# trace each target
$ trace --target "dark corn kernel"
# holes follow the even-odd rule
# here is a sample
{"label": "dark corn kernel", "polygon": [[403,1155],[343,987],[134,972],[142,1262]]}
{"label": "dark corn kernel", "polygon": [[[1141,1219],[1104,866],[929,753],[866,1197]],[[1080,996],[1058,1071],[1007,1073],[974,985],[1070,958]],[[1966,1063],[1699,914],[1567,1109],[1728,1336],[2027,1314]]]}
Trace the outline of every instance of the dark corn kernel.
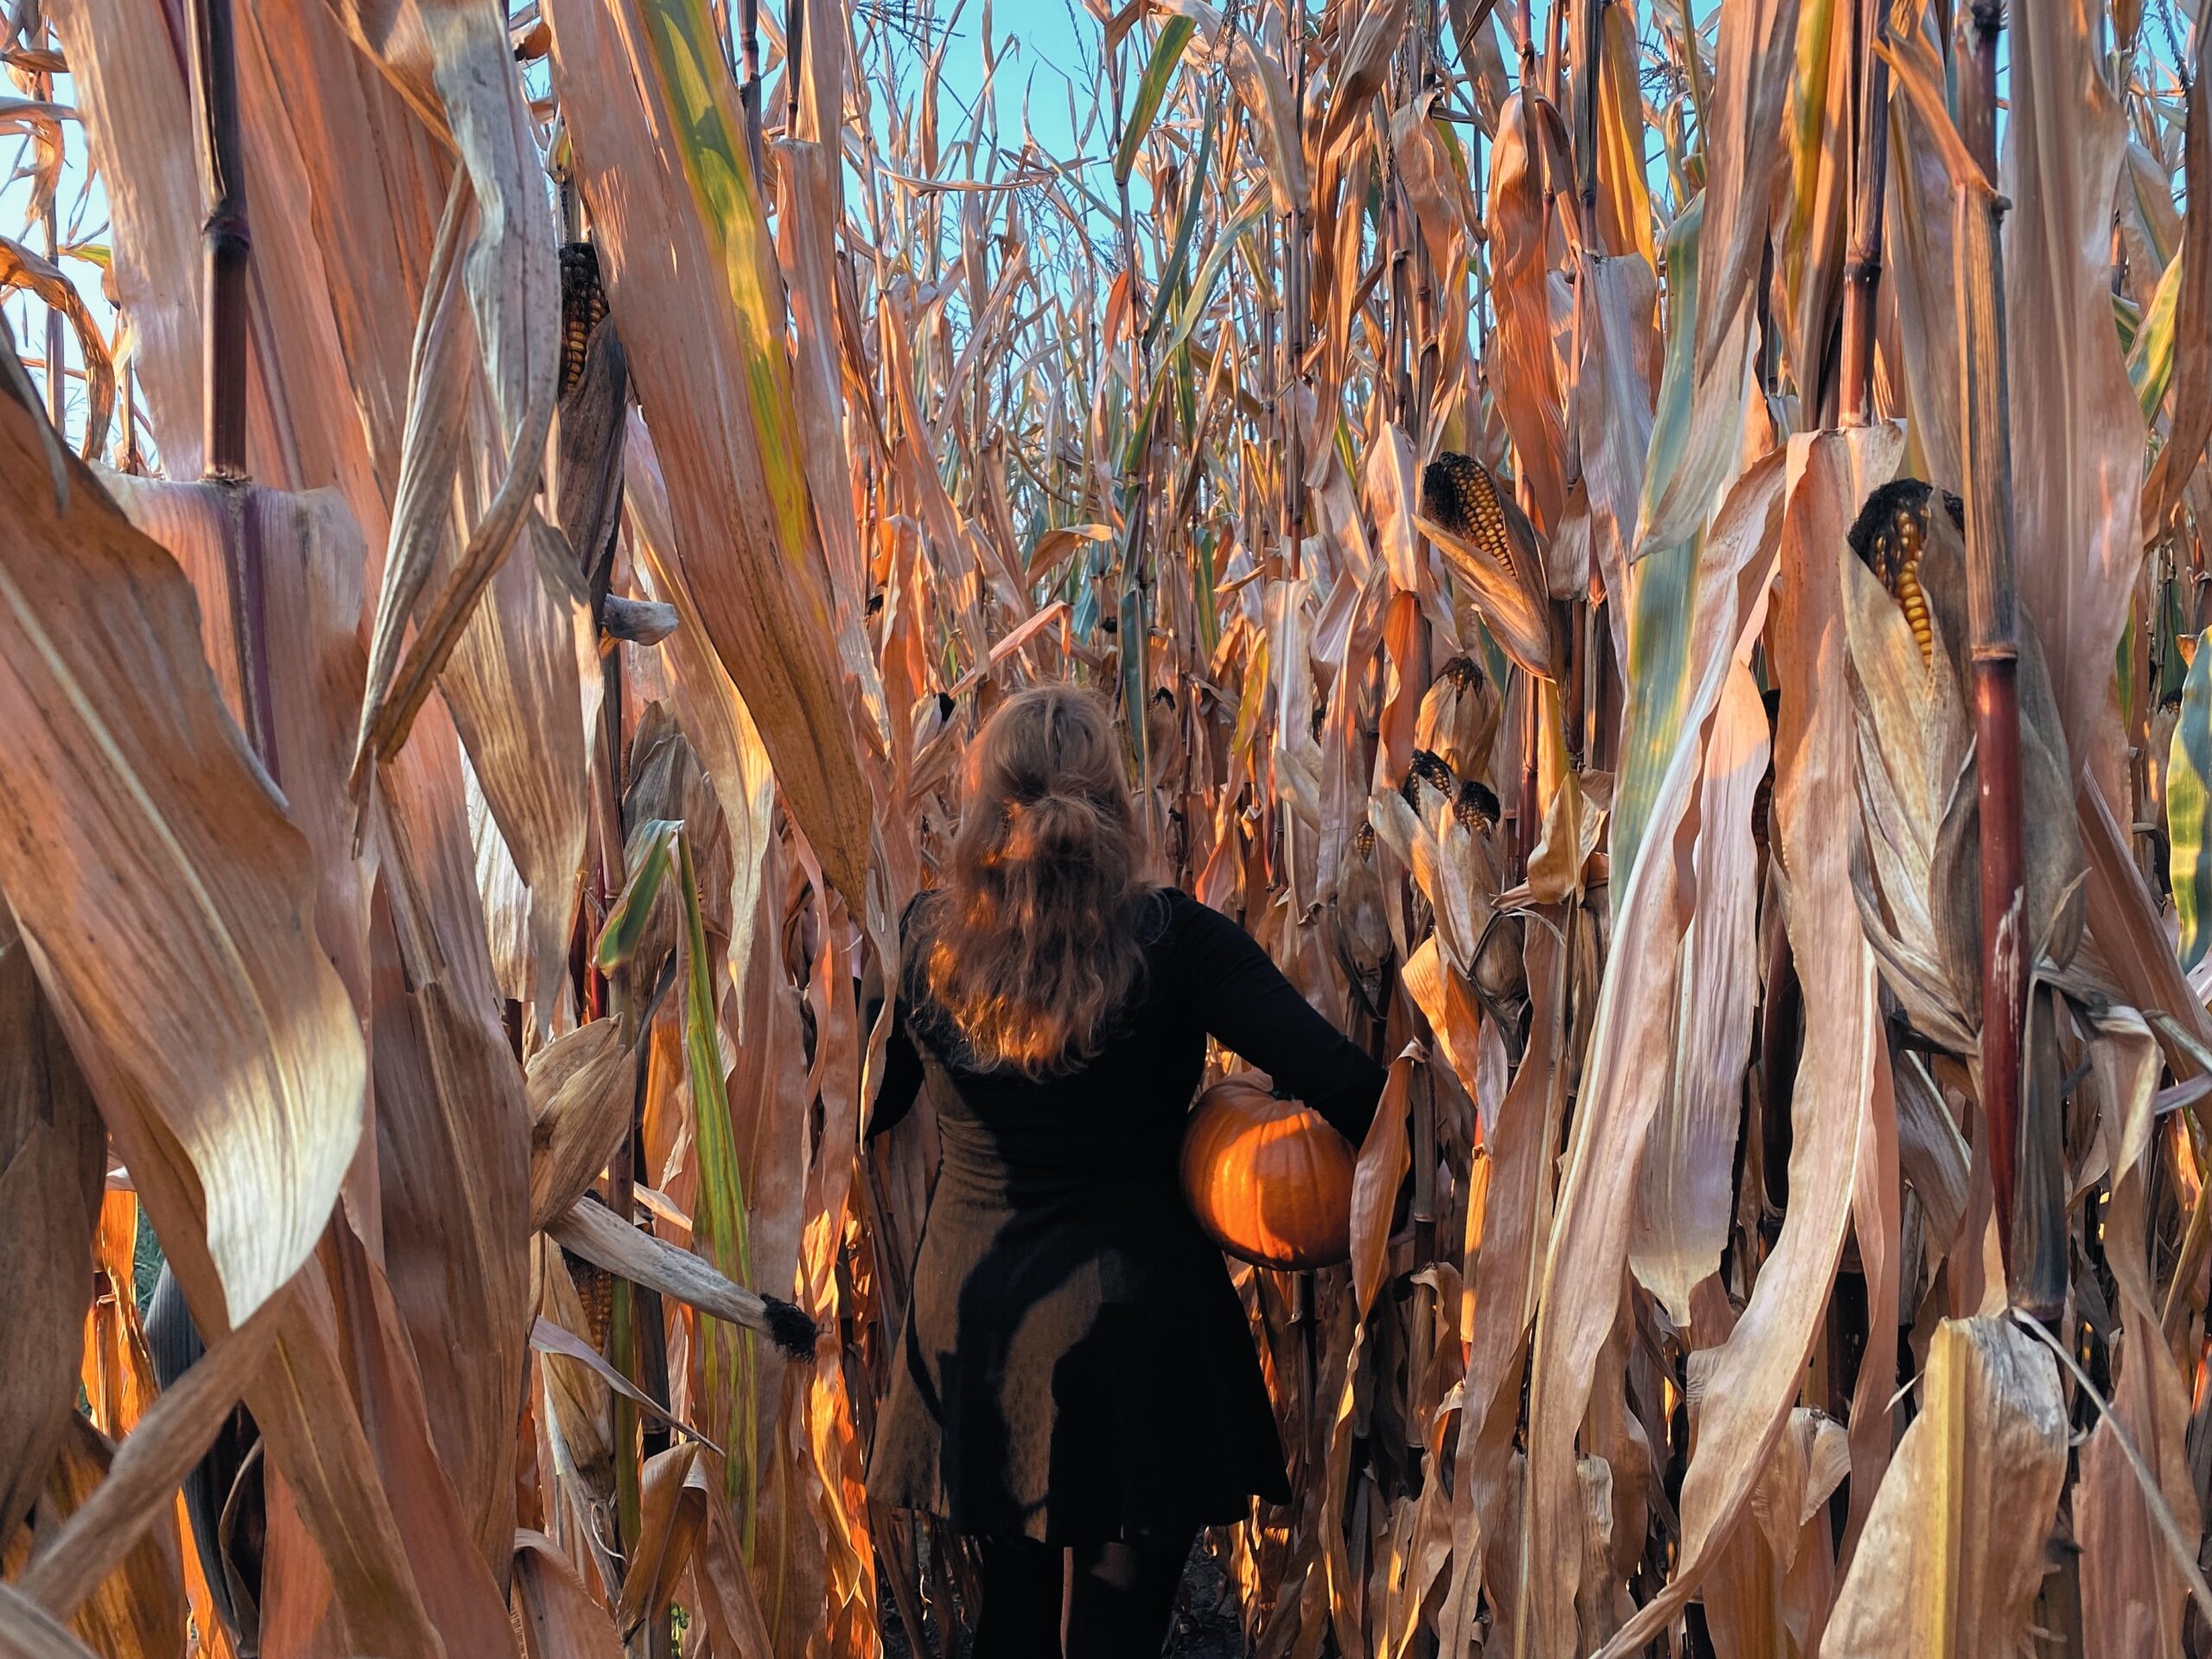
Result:
{"label": "dark corn kernel", "polygon": [[581,379],[591,334],[608,311],[595,248],[589,242],[564,243],[560,251],[562,302],[562,348],[559,394],[565,397]]}
{"label": "dark corn kernel", "polygon": [[1531,574],[1517,568],[1508,532],[1497,482],[1481,462],[1471,455],[1445,450],[1423,470],[1422,507],[1427,516],[1444,529],[1469,542],[1496,560],[1502,567],[1524,580]]}

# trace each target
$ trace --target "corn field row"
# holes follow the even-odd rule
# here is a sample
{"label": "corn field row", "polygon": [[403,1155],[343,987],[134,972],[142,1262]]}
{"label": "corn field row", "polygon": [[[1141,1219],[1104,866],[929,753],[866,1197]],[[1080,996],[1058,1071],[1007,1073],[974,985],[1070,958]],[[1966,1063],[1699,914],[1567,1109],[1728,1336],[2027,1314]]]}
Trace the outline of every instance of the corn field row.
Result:
{"label": "corn field row", "polygon": [[1250,1652],[1265,1659],[2212,1654],[2212,838],[2211,474],[2212,142],[2200,0],[1143,0],[1075,14],[1077,83],[1039,73],[1024,7],[856,0],[20,0],[3,42],[29,228],[0,245],[14,338],[0,439],[0,1655],[769,1659],[960,1651],[976,1601],[968,1547],[933,1520],[871,1508],[861,1481],[935,1158],[927,1106],[863,1150],[899,915],[950,839],[962,748],[1010,688],[1071,677],[1115,700],[1160,874],[1243,923],[1312,1001],[1393,1067],[1357,1183],[1348,1268],[1237,1271],[1299,1497],[1206,1537]]}

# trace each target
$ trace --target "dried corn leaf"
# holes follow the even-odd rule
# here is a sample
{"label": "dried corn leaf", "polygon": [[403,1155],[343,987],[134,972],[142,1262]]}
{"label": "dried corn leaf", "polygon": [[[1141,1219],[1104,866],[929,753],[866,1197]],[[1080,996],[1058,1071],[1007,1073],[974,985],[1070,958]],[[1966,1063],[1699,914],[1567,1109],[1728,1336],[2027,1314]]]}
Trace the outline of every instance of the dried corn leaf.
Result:
{"label": "dried corn leaf", "polygon": [[1563,399],[1553,334],[1547,245],[1546,176],[1540,130],[1549,105],[1529,106],[1526,93],[1516,92],[1505,104],[1492,161],[1487,219],[1491,236],[1492,296],[1498,319],[1490,369],[1537,528],[1548,534],[1559,529],[1565,506]]}
{"label": "dried corn leaf", "polygon": [[105,1659],[86,1646],[67,1625],[23,1595],[15,1586],[0,1582],[0,1656],[7,1659]]}
{"label": "dried corn leaf", "polygon": [[416,812],[381,814],[384,875],[373,929],[376,1112],[382,1192],[383,1270],[415,1354],[441,1356],[423,1369],[418,1388],[483,1566],[505,1572],[513,1517],[514,1405],[523,1389],[530,1313],[527,1255],[531,1211],[530,1114],[523,1082],[488,995],[489,970],[470,870],[449,840],[430,835]]}
{"label": "dried corn leaf", "polygon": [[[664,655],[677,719],[705,770],[729,834],[734,879],[729,901],[732,926],[728,961],[732,983],[745,986],[753,931],[747,922],[762,899],[761,861],[774,836],[776,780],[760,732],[704,631],[692,593],[683,579],[657,454],[640,423],[633,421],[628,446],[625,501],[635,554],[656,592],[675,607],[681,620]],[[749,1042],[753,1034],[741,1015],[735,1033]]]}
{"label": "dried corn leaf", "polygon": [[[583,189],[609,261],[609,295],[668,480],[677,562],[714,648],[755,716],[792,811],[840,889],[863,914],[872,802],[857,762],[835,654],[835,608],[815,541],[805,476],[785,444],[795,428],[779,276],[728,70],[700,0],[644,0],[605,10],[564,2],[552,6],[555,81],[568,113]],[[701,285],[698,271],[718,272],[721,281]]]}
{"label": "dried corn leaf", "polygon": [[1758,867],[1751,834],[1751,808],[1769,759],[1768,724],[1762,700],[1748,670],[1737,664],[1729,677],[1707,747],[1692,866],[1696,904],[1684,936],[1674,1026],[1675,1045],[1669,1087],[1652,1119],[1637,1186],[1629,1260],[1638,1281],[1662,1300],[1678,1327],[1691,1326],[1690,1290],[1718,1268],[1732,1219],[1732,1182],[1744,1064],[1750,1052],[1758,971],[1756,944]]}
{"label": "dried corn leaf", "polygon": [[89,471],[75,472],[68,512],[57,515],[33,412],[10,399],[0,404],[0,466],[18,530],[0,579],[6,613],[0,626],[0,712],[20,737],[5,755],[0,874],[58,1014],[202,1318],[238,1322],[270,1297],[313,1249],[360,1135],[365,1058],[352,1007],[307,923],[313,902],[306,850],[220,705],[185,581],[168,555],[128,525]]}
{"label": "dried corn leaf", "polygon": [[2111,208],[2124,146],[2124,116],[2100,67],[2093,9],[2083,0],[2056,0],[2020,10],[2012,20],[2012,210],[2005,223],[2005,307],[2011,414],[2013,535],[2020,600],[2045,646],[2068,743],[2079,765],[2100,771],[2110,793],[2117,773],[2118,736],[2111,723],[2113,659],[2140,563],[2139,500],[2146,436],[2112,321],[2109,274]]}
{"label": "dried corn leaf", "polygon": [[531,1057],[527,1069],[531,1126],[531,1225],[540,1230],[575,1203],[596,1179],[629,1123],[637,1070],[635,1053],[615,1020],[603,1018],[569,1032]]}
{"label": "dried corn leaf", "polygon": [[2190,1411],[2190,1389],[2163,1335],[2146,1243],[2151,1153],[2160,1059],[2151,1030],[2135,1010],[2116,1006],[2094,1020],[2091,1057],[2099,1101],[2099,1126],[2110,1171],[2111,1195],[2105,1211],[2103,1242],[2118,1292],[2124,1327],[2110,1415],[2101,1417],[2082,1450],[2073,1500],[2074,1526],[2082,1548],[2080,1573],[2086,1659],[2182,1651],[2183,1615],[2190,1588],[2150,1510],[2145,1491],[2118,1443],[2122,1432],[2152,1466],[2162,1501],[2187,1539],[2199,1536],[2203,1522],[2185,1442]]}
{"label": "dried corn leaf", "polygon": [[0,1327],[10,1334],[0,1349],[0,1542],[28,1516],[77,1404],[76,1352],[92,1286],[86,1271],[100,1211],[106,1135],[86,1084],[42,995],[20,938],[0,950]]}
{"label": "dried corn leaf", "polygon": [[[1938,116],[1948,130],[1948,114],[1927,111],[1910,96],[1894,96],[1891,105],[1885,226],[1887,247],[1885,285],[1894,296],[1903,348],[1893,374],[1908,420],[1909,455],[1904,470],[1955,493],[1963,481],[1963,454],[1960,433],[1961,347],[1958,330],[1950,173],[1940,143],[1920,141],[1924,124]],[[1943,83],[1944,66],[1935,43],[1917,29],[1891,41],[1900,91]]]}
{"label": "dried corn leaf", "polygon": [[1930,1342],[1922,1412],[1907,1431],[1876,1499],[1856,1556],[1839,1594],[1821,1649],[1834,1659],[1905,1654],[2006,1655],[2027,1651],[2034,1598],[2045,1569],[2046,1539],[2067,1467],[2066,1414],[2055,1365],[2031,1338],[2000,1317],[1942,1322]]}
{"label": "dried corn leaf", "polygon": [[111,274],[134,337],[131,361],[171,476],[190,480],[201,473],[203,344],[199,296],[205,264],[199,248],[199,180],[194,165],[189,99],[167,29],[152,26],[159,13],[133,0],[58,0],[47,9],[70,64],[75,102],[105,188],[113,232]]}
{"label": "dried corn leaf", "polygon": [[[340,3],[331,10],[431,129],[457,149],[480,212],[478,233],[461,266],[493,405],[505,447],[505,470],[431,612],[422,617],[414,647],[387,679],[385,671],[409,607],[380,604],[379,632],[391,635],[391,648],[378,655],[363,711],[363,744],[387,760],[403,741],[416,707],[467,628],[478,596],[497,571],[531,508],[557,397],[559,357],[558,283],[551,213],[524,95],[500,17],[464,0],[405,0],[391,7]],[[556,798],[573,805],[575,791]]]}
{"label": "dried corn leaf", "polygon": [[1873,960],[1863,938],[1848,877],[1848,839],[1834,831],[1855,808],[1850,722],[1845,688],[1843,599],[1834,554],[1866,493],[1895,469],[1903,436],[1894,424],[1791,439],[1781,565],[1770,639],[1783,700],[1775,748],[1780,853],[1792,895],[1786,919],[1810,1018],[1791,1104],[1790,1201],[1779,1236],[1727,1341],[1709,1357],[1698,1443],[1681,1489],[1681,1549],[1673,1578],[1605,1647],[1605,1659],[1637,1651],[1694,1591],[1745,1507],[1772,1442],[1794,1402],[1849,1223],[1861,1128],[1881,1057]]}
{"label": "dried corn leaf", "polygon": [[1727,342],[1740,322],[1759,272],[1774,180],[1793,155],[1782,136],[1799,34],[1799,0],[1733,0],[1719,12],[1717,65],[1708,111],[1713,130],[1704,138],[1708,178],[1706,196],[1707,257],[1699,286],[1694,380],[1700,388],[1742,370]]}
{"label": "dried corn leaf", "polygon": [[[185,1652],[184,1597],[179,1536],[174,1524],[175,1508],[165,1505],[160,1522],[142,1534],[72,1616],[71,1624],[87,1646],[105,1659],[155,1659]],[[115,1456],[115,1446],[81,1415],[70,1417],[45,1484],[41,1516],[48,1527],[59,1526],[79,1510],[106,1476]],[[23,1559],[33,1554],[30,1533],[19,1534],[8,1553],[7,1572],[20,1580]]]}
{"label": "dried corn leaf", "polygon": [[588,1590],[552,1541],[541,1533],[524,1529],[516,1534],[513,1577],[520,1649],[524,1659],[619,1659],[624,1649],[608,1613]]}
{"label": "dried corn leaf", "polygon": [[646,1459],[640,1474],[640,1524],[631,1551],[616,1612],[616,1624],[626,1638],[634,1636],[645,1621],[665,1609],[707,1522],[706,1479],[696,1442],[686,1442]]}
{"label": "dried corn leaf", "polygon": [[92,1596],[108,1573],[130,1555],[146,1530],[173,1523],[177,1486],[206,1451],[270,1347],[283,1310],[280,1300],[214,1344],[148,1409],[105,1467],[105,1477],[76,1495],[65,1523],[41,1539],[41,1547],[15,1583],[22,1594],[55,1615],[66,1617]]}
{"label": "dried corn leaf", "polygon": [[1618,1314],[1634,1208],[1632,1198],[1659,1094],[1644,1082],[1664,1072],[1673,1048],[1681,938],[1698,895],[1693,863],[1693,804],[1723,692],[1762,620],[1777,549],[1771,502],[1780,484],[1778,456],[1747,474],[1738,493],[1747,502],[1732,534],[1715,533],[1703,548],[1684,652],[1683,700],[1675,742],[1650,804],[1643,855],[1613,868],[1624,873],[1554,1224],[1547,1249],[1530,1389],[1529,1488],[1524,1512],[1528,1621],[1536,1651],[1551,1655],[1576,1649],[1575,1569],[1580,1557],[1573,1443],[1589,1396],[1594,1363]]}
{"label": "dried corn leaf", "polygon": [[1462,1643],[1475,1628],[1478,1598],[1486,1585],[1492,1605],[1518,1603],[1519,1521],[1503,1513],[1510,1492],[1528,1332],[1534,1319],[1552,1213],[1554,1150],[1567,1101],[1570,1011],[1566,1001],[1573,952],[1560,931],[1581,926],[1574,912],[1557,909],[1535,912],[1527,938],[1531,1027],[1529,1050],[1501,1101],[1488,1144],[1492,1150],[1479,1238],[1470,1241],[1474,1320],[1460,1413],[1452,1527],[1453,1560],[1440,1628],[1447,1647]]}

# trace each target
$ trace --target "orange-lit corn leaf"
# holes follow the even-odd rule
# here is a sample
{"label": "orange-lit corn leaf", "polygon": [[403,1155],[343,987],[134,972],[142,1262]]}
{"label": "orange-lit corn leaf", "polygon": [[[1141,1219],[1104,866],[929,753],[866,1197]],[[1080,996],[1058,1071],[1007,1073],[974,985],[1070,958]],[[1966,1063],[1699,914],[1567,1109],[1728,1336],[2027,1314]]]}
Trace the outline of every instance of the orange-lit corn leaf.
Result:
{"label": "orange-lit corn leaf", "polygon": [[[165,1503],[158,1505],[157,1518],[124,1550],[107,1552],[114,1570],[101,1579],[69,1618],[76,1632],[95,1653],[123,1659],[183,1652],[186,1637],[180,1541],[174,1523],[175,1509]],[[41,1511],[48,1527],[62,1525],[80,1510],[109,1474],[116,1447],[80,1414],[70,1416],[45,1479]],[[37,1542],[29,1529],[17,1534],[7,1552],[5,1572],[22,1586],[25,1562],[36,1552]]]}
{"label": "orange-lit corn leaf", "polygon": [[[2171,265],[2158,285],[2161,302],[2173,286],[2175,405],[2167,442],[2153,461],[2143,491],[2142,530],[2146,541],[2160,533],[2201,462],[2212,429],[2212,212],[2202,196],[2192,197],[2177,259],[2178,276]],[[2205,85],[2205,30],[2197,30],[2195,41],[2195,65],[2185,120],[2185,164],[2194,178],[2212,175],[2212,95]],[[2156,415],[2156,404],[2145,407],[2146,419]]]}

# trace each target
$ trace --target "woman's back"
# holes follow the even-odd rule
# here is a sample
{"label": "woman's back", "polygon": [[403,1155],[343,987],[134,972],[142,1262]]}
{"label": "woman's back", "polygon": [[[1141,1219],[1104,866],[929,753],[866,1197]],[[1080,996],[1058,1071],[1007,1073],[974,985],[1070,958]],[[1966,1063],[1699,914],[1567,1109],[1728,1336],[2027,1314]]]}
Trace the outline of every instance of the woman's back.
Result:
{"label": "woman's back", "polygon": [[[1096,1053],[1078,1065],[1036,1078],[1007,1067],[975,1067],[952,1021],[929,1001],[902,1004],[900,1030],[911,1030],[944,1077],[936,1099],[948,1164],[967,1177],[1001,1167],[1009,1174],[1097,1180],[1172,1176],[1187,1109],[1202,1078],[1208,1036],[1249,1057],[1266,1053],[1271,1067],[1350,1136],[1360,1135],[1374,1103],[1374,1067],[1300,999],[1241,927],[1176,889],[1157,889],[1136,921],[1146,966],[1135,997],[1114,1020]],[[920,1053],[895,1040],[878,1117],[922,1076]],[[927,896],[910,913],[909,926],[927,930]]]}

